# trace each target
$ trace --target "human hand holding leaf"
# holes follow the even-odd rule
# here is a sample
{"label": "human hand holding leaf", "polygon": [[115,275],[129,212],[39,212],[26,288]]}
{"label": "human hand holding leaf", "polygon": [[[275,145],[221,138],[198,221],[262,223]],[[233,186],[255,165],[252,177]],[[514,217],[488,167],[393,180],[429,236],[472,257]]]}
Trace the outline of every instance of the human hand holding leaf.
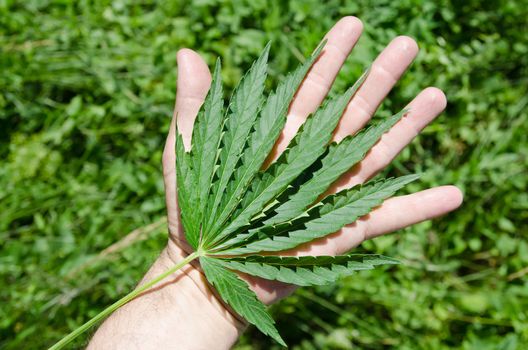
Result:
{"label": "human hand holding leaf", "polygon": [[[358,133],[416,55],[417,47],[412,39],[403,36],[394,39],[357,83],[340,96],[329,99],[321,106],[341,66],[361,33],[361,22],[353,17],[345,17],[327,35],[324,43],[296,70],[285,78],[266,99],[263,95],[269,45],[240,82],[228,105],[224,106],[218,60],[212,79],[205,63],[196,53],[185,49],[179,53],[178,93],[174,118],[164,151],[163,163],[170,236],[168,251],[176,266],[172,271],[197,258],[201,266],[193,265],[191,274],[197,275],[202,269],[210,286],[198,277],[197,288],[214,288],[221,299],[237,314],[280,343],[284,344],[264,306],[290,293],[295,285],[325,284],[358,270],[370,269],[381,264],[394,264],[395,260],[381,256],[344,254],[364,240],[446,213],[461,204],[461,192],[453,186],[438,187],[406,196],[389,198],[399,189],[417,178],[413,175],[363,184],[391,161],[406,144],[445,107],[445,96],[435,88],[424,89],[405,110]],[[141,287],[144,291],[164,276]]]}
{"label": "human hand holding leaf", "polygon": [[[354,18],[345,18],[327,36],[328,43],[292,74],[287,77],[263,104],[257,115],[264,85],[268,48],[243,79],[232,98],[227,111],[220,112],[223,105],[218,62],[213,79],[212,87],[195,124],[195,135],[201,138],[189,145],[190,128],[183,126],[175,136],[178,181],[167,177],[166,186],[171,189],[177,181],[182,224],[174,214],[175,239],[180,243],[186,237],[193,251],[197,251],[206,276],[226,302],[237,312],[264,332],[282,342],[264,312],[255,320],[251,310],[243,310],[250,298],[241,284],[236,287],[234,269],[266,280],[245,276],[260,300],[269,303],[291,291],[291,286],[267,281],[274,280],[301,285],[313,283],[327,283],[334,279],[332,273],[343,274],[375,266],[353,255],[343,256],[327,266],[329,257],[285,258],[269,257],[267,252],[282,256],[333,255],[346,252],[369,236],[373,236],[445,213],[459,205],[461,198],[459,191],[452,187],[443,187],[393,199],[380,207],[383,202],[405,184],[416,178],[411,176],[383,181],[360,187],[354,186],[370,178],[394,157],[403,146],[431,119],[443,109],[445,100],[441,92],[432,88],[426,90],[411,103],[407,114],[402,121],[402,112],[352,137],[370,116],[385,94],[371,93],[375,84],[386,94],[416,53],[414,41],[400,36],[380,55],[369,72],[342,96],[330,100],[317,109],[317,104],[324,98],[344,58],[343,50],[349,52],[355,40],[345,44],[342,36],[344,27],[358,25]],[[238,304],[232,293],[246,296],[248,300]],[[165,168],[174,167],[172,157],[165,155]],[[355,112],[364,122],[346,120]],[[317,198],[341,190],[313,206]],[[404,60],[390,61],[386,57],[401,54]],[[271,150],[273,163],[269,167],[264,163]],[[378,263],[394,263],[390,259],[378,257]],[[170,135],[166,153],[173,149]],[[332,137],[340,143],[327,146]],[[188,116],[178,115],[178,124]],[[216,146],[206,152],[204,148],[212,145]],[[311,104],[315,106],[310,111],[306,106]],[[252,310],[260,308],[256,302]],[[375,207],[375,212],[364,218]],[[330,70],[336,73],[323,75]],[[372,151],[362,160],[373,145]]]}

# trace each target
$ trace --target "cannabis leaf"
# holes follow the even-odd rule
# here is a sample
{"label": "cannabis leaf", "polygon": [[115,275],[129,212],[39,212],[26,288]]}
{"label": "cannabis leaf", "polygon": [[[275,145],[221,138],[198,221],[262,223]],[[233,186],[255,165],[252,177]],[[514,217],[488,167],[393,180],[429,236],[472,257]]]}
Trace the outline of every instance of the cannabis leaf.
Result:
{"label": "cannabis leaf", "polygon": [[263,252],[270,252],[286,250],[322,237],[337,231],[346,225],[367,214],[375,207],[379,205],[387,198],[391,196],[399,189],[418,178],[418,175],[409,175],[393,179],[384,180],[342,191],[326,198],[312,208],[305,214],[301,215],[295,220],[276,227],[267,227],[258,231],[254,234],[244,235],[243,240],[245,244],[241,247],[221,250],[221,254],[236,255]]}
{"label": "cannabis leaf", "polygon": [[348,136],[338,144],[335,143],[330,146],[328,154],[322,159],[322,165],[320,169],[314,173],[312,178],[300,188],[298,192],[291,196],[274,211],[277,214],[263,222],[268,226],[289,220],[297,216],[327,190],[331,184],[337,180],[340,176],[362,160],[368,151],[381,137],[386,132],[402,117],[406,110],[403,110],[397,114],[371,127],[355,136]]}
{"label": "cannabis leaf", "polygon": [[285,124],[290,103],[310,68],[322,51],[324,42],[303,64],[285,78],[267,98],[263,97],[270,44],[239,82],[225,110],[220,74],[221,68],[219,59],[214,70],[211,87],[194,125],[190,150],[185,150],[181,133],[176,129],[176,167],[177,193],[181,219],[186,239],[194,251],[166,272],[140,287],[109,307],[55,345],[52,349],[58,349],[121,306],[193,260],[198,259],[208,281],[232,310],[282,345],[285,345],[264,305],[237,272],[302,286],[332,283],[339,277],[349,275],[359,270],[368,270],[380,265],[396,264],[396,260],[379,255],[349,254],[338,256],[288,256],[281,252],[329,235],[369,213],[407,184],[417,179],[417,175],[374,181],[322,197],[339,177],[364,158],[368,151],[407,111],[402,111],[355,135],[347,137],[338,143],[330,143],[335,128],[349,102],[368,74],[368,70],[343,94],[329,99],[309,117],[283,153],[266,170],[262,168]]}
{"label": "cannabis leaf", "polygon": [[351,88],[344,95],[330,101],[317,111],[314,116],[310,117],[305,123],[290,145],[274,164],[254,180],[251,188],[241,202],[241,209],[233,214],[229,223],[217,237],[216,242],[243,226],[262,210],[269,201],[277,197],[290,183],[323,154],[338,120],[355,90]]}
{"label": "cannabis leaf", "polygon": [[204,231],[207,232],[209,227],[213,224],[220,202],[223,197],[228,183],[236,168],[236,164],[240,158],[250,132],[258,115],[258,111],[262,102],[262,97],[266,76],[267,63],[270,45],[268,44],[259,58],[252,66],[246,75],[243,77],[233,95],[229,107],[230,112],[225,121],[227,125],[220,150],[219,167],[216,173],[218,179],[215,182],[208,204],[206,215],[204,219]]}
{"label": "cannabis leaf", "polygon": [[375,265],[395,263],[393,259],[378,256],[346,255],[335,257],[290,257],[259,255],[287,250],[333,233],[368,213],[405,185],[416,179],[416,175],[373,182],[346,190],[317,201],[339,177],[362,159],[370,149],[407,111],[403,111],[354,136],[347,137],[339,143],[329,143],[335,128],[349,101],[368,75],[368,71],[349,89],[343,94],[327,100],[304,124],[279,158],[266,169],[261,168],[284,126],[289,104],[307,72],[322,50],[322,46],[302,65],[285,79],[263,103],[263,94],[269,48],[269,44],[234,91],[226,114],[222,113],[222,103],[218,101],[221,89],[218,85],[219,69],[217,64],[212,86],[196,125],[199,129],[193,134],[190,158],[177,145],[177,170],[182,172],[178,177],[178,191],[184,228],[192,232],[186,236],[195,249],[208,280],[232,309],[282,344],[281,339],[264,307],[243,281],[233,271],[243,272],[263,278],[301,285],[330,283],[340,276],[349,274],[357,270],[372,269]]}
{"label": "cannabis leaf", "polygon": [[270,94],[260,113],[253,131],[249,137],[248,143],[241,157],[241,165],[235,170],[234,178],[230,183],[227,188],[215,219],[215,223],[210,231],[204,233],[204,243],[208,243],[210,237],[215,235],[239,203],[242,196],[245,192],[250,182],[259,170],[281,132],[286,120],[286,115],[290,102],[309,69],[322,50],[323,46],[322,44],[308,60],[291,74],[287,76],[274,93]]}
{"label": "cannabis leaf", "polygon": [[333,282],[340,277],[349,275],[359,270],[366,270],[373,269],[375,266],[387,264],[398,264],[397,260],[379,255],[350,254],[339,256],[304,256],[296,257],[274,256],[262,256],[258,255],[227,259],[223,258],[216,259],[218,264],[232,270],[240,271],[255,276],[270,280],[275,280],[287,283],[295,284],[300,286],[321,285],[328,284]]}
{"label": "cannabis leaf", "polygon": [[176,167],[177,183],[180,184],[178,190],[178,202],[180,210],[180,215],[186,238],[188,243],[196,250],[198,246],[199,234],[199,223],[192,214],[195,208],[199,207],[199,203],[196,194],[192,192],[192,189],[197,187],[197,181],[191,167],[191,159],[190,154],[185,152],[182,136],[177,134],[176,143],[176,156],[178,160],[176,163]]}
{"label": "cannabis leaf", "polygon": [[267,311],[265,306],[258,300],[254,292],[250,290],[246,282],[240,279],[238,275],[227,269],[222,264],[220,260],[206,257],[200,257],[200,263],[209,282],[213,284],[221,296],[233,309],[247,320],[253,324],[265,334],[270,336],[282,345],[286,346],[274,325],[274,321]]}

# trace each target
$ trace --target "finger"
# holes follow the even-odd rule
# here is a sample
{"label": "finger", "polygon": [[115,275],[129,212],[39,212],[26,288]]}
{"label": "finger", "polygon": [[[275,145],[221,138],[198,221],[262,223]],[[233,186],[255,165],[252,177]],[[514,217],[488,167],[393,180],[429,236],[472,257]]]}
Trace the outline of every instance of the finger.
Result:
{"label": "finger", "polygon": [[183,49],[178,52],[178,75],[176,103],[177,121],[178,129],[182,135],[183,140],[186,150],[190,150],[192,132],[195,119],[200,108],[203,103],[211,84],[211,75],[207,65],[200,55],[193,51],[188,49]]}
{"label": "finger", "polygon": [[418,192],[410,195],[395,197],[386,201],[383,206],[373,212],[367,217],[362,219],[365,221],[365,239],[369,239],[407,227],[445,214],[458,208],[462,203],[463,199],[463,195],[459,188],[455,186],[442,186]]}
{"label": "finger", "polygon": [[435,218],[456,209],[461,205],[463,198],[461,191],[456,186],[441,186],[422,191],[409,195],[394,197],[385,201],[382,205],[374,210],[369,214],[331,235],[307,245],[297,251],[295,255],[335,255],[342,254],[362,243],[365,239],[369,239],[404,228],[417,223]]}
{"label": "finger", "polygon": [[400,78],[415,58],[418,52],[418,47],[416,43],[412,38],[405,36],[399,36],[392,40],[389,44],[374,61],[367,77],[350,102],[342,117],[334,134],[334,141],[338,142],[347,136],[355,133],[363,127],[374,114],[378,107]]}
{"label": "finger", "polygon": [[190,143],[193,124],[199,109],[204,100],[210,85],[211,77],[207,65],[197,53],[188,49],[182,49],[177,53],[178,72],[176,104],[171,124],[164,149],[162,160],[169,226],[172,233],[181,232],[177,216],[178,212],[176,190],[175,163],[175,142],[176,132],[175,123],[178,123],[178,128],[182,135],[183,141],[186,149],[190,149]]}
{"label": "finger", "polygon": [[322,53],[307,75],[296,94],[290,106],[288,118],[282,133],[274,149],[272,160],[280,155],[297,132],[308,116],[316,110],[326,96],[344,62],[361,35],[363,26],[361,22],[358,18],[352,16],[348,16],[339,20],[326,35],[327,42]]}
{"label": "finger", "polygon": [[415,138],[422,129],[426,126],[444,110],[447,102],[444,93],[440,90],[433,87],[424,89],[407,107],[410,112],[405,116],[389,130],[367,154],[365,158],[356,166],[346,173],[334,184],[328,192],[334,193],[364,182],[376,174],[385,167],[399,154],[401,150]]}

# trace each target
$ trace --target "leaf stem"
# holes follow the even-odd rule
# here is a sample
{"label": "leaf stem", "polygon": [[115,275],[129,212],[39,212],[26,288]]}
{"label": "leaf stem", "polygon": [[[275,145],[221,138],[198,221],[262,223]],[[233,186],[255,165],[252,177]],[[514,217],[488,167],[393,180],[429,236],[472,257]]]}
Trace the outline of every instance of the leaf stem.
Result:
{"label": "leaf stem", "polygon": [[147,290],[156,284],[183,267],[201,255],[201,252],[194,252],[176,264],[171,268],[156,277],[128,294],[109,306],[91,319],[73,331],[47,350],[56,350],[61,349],[90,328],[107,317],[116,310]]}

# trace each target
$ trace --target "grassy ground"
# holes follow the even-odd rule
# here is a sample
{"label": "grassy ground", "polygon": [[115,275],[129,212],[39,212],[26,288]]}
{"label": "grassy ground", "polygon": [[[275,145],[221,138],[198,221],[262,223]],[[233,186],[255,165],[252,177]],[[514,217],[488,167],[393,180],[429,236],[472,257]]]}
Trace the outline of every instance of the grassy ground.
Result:
{"label": "grassy ground", "polygon": [[[351,83],[391,38],[400,33],[414,36],[422,48],[417,60],[382,107],[380,117],[400,108],[422,88],[433,84],[447,91],[449,108],[387,170],[394,175],[415,171],[425,174],[412,191],[440,184],[458,184],[465,192],[465,205],[454,214],[364,244],[363,249],[400,258],[406,264],[387,270],[360,273],[331,287],[303,289],[273,309],[284,337],[293,349],[520,349],[528,343],[528,233],[527,154],[528,54],[527,1],[386,0],[376,1],[221,1],[213,0],[160,2],[148,1],[1,1],[0,7],[0,349],[39,349],[48,346],[133,287],[165,242],[163,189],[160,168],[160,157],[175,94],[175,52],[183,46],[199,50],[211,64],[217,55],[223,58],[226,85],[231,88],[268,40],[273,40],[270,87],[310,52],[327,29],[342,15],[355,14],[365,22],[365,34],[343,70],[335,89],[342,90]],[[238,349],[271,349],[274,345],[254,330],[248,330]]]}

